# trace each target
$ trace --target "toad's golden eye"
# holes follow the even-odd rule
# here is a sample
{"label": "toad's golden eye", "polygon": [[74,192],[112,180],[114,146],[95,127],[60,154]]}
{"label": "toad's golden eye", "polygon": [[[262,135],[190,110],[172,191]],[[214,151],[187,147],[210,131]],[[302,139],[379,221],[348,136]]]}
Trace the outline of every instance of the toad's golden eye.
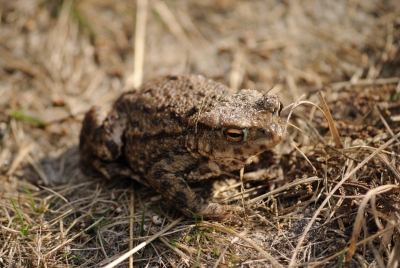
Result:
{"label": "toad's golden eye", "polygon": [[279,102],[279,108],[276,113],[276,116],[279,117],[284,107],[283,106],[282,102]]}
{"label": "toad's golden eye", "polygon": [[223,133],[226,139],[230,141],[235,142],[245,141],[246,139],[246,134],[247,134],[246,130],[237,129],[233,128],[224,128],[223,131]]}
{"label": "toad's golden eye", "polygon": [[272,112],[274,116],[279,117],[283,109],[283,105],[282,102],[279,102],[273,110]]}

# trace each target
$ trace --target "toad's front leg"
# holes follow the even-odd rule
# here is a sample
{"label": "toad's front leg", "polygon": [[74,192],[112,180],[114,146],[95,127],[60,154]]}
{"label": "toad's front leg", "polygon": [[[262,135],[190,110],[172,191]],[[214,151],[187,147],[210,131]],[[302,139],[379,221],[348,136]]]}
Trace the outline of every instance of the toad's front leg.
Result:
{"label": "toad's front leg", "polygon": [[244,210],[243,208],[237,206],[225,205],[206,201],[191,189],[184,178],[187,174],[178,167],[182,164],[178,161],[171,164],[168,159],[164,159],[154,165],[148,174],[147,178],[151,186],[157,190],[167,201],[187,217],[191,219],[194,215],[210,219],[233,222],[234,224],[241,225],[242,223],[239,217],[231,212],[243,214]]}

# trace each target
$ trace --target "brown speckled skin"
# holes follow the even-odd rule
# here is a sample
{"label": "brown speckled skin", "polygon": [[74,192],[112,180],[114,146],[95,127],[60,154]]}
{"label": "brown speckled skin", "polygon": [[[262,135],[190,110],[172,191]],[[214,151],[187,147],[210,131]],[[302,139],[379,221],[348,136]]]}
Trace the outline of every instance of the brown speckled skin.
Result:
{"label": "brown speckled skin", "polygon": [[[225,206],[205,201],[191,190],[187,183],[217,176],[224,172],[237,170],[250,163],[252,157],[273,147],[283,139],[283,126],[279,118],[281,104],[275,95],[264,95],[254,90],[242,90],[234,94],[228,93],[229,89],[224,85],[197,75],[165,76],[145,84],[137,90],[124,93],[115,103],[108,115],[104,117],[98,107],[94,107],[87,113],[83,123],[80,139],[81,165],[85,169],[95,169],[108,178],[120,176],[136,177],[141,174],[146,178],[142,182],[147,182],[169,202],[188,217],[193,217],[192,213],[205,217],[226,220],[235,220],[232,211],[241,211],[241,209],[233,206]],[[231,141],[225,137],[224,132],[226,128],[245,129],[246,137],[239,141]]]}

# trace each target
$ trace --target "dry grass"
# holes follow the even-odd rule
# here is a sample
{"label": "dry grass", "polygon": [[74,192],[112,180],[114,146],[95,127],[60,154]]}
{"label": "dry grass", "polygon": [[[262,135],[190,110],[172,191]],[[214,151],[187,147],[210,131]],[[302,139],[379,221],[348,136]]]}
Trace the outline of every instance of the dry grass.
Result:
{"label": "dry grass", "polygon": [[[0,6],[0,222],[0,267],[98,267],[122,260],[120,267],[210,267],[319,266],[338,267],[347,262],[349,267],[395,267],[399,265],[400,185],[400,7],[396,1],[322,1],[314,0],[292,1],[177,1],[147,0],[133,1],[89,0],[1,1]],[[210,221],[197,221],[181,218],[178,212],[163,203],[153,190],[127,179],[110,181],[83,176],[78,167],[78,135],[83,114],[93,104],[108,106],[123,90],[156,76],[169,73],[199,73],[237,88],[269,89],[279,78],[284,78],[273,89],[287,107],[284,117],[290,116],[286,140],[273,151],[261,156],[255,164],[246,168],[244,176],[259,180],[240,183],[239,173],[194,185],[203,196],[224,202],[243,204],[256,212],[244,218],[244,227],[230,226]],[[130,250],[136,252],[127,259],[120,257]],[[265,176],[265,169],[275,175]]]}

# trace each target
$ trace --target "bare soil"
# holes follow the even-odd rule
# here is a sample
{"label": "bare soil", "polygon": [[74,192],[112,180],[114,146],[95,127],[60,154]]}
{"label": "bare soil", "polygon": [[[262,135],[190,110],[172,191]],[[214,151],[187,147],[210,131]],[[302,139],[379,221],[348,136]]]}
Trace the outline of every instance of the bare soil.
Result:
{"label": "bare soil", "polygon": [[[400,11],[398,0],[277,1],[269,0],[166,1],[158,0],[119,1],[103,0],[0,0],[0,267],[103,267],[116,260],[119,267],[282,267],[398,267],[400,256]],[[202,196],[222,203],[239,204],[255,212],[244,217],[244,226],[234,226],[214,221],[182,218],[178,212],[164,203],[155,191],[128,179],[107,181],[102,178],[83,175],[79,168],[78,138],[84,113],[93,105],[109,106],[121,93],[159,75],[194,72],[227,84],[233,89],[250,88],[278,94],[285,107],[282,117],[288,122],[286,139],[272,151],[258,157],[253,165],[245,168],[244,175],[254,180],[242,182],[239,172],[194,185]],[[121,255],[131,250],[130,258]]]}

